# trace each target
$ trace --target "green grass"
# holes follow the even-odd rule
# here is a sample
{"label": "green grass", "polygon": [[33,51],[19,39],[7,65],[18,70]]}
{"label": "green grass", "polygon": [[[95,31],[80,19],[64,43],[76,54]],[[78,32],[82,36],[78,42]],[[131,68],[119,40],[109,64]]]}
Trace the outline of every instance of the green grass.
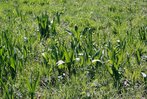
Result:
{"label": "green grass", "polygon": [[81,98],[88,99],[113,99],[117,98],[128,99],[133,98],[138,99],[147,97],[147,43],[147,2],[144,0],[85,0],[31,0],[1,0],[0,3],[0,98],[5,99],[48,99],[59,99],[66,98],[73,99]]}

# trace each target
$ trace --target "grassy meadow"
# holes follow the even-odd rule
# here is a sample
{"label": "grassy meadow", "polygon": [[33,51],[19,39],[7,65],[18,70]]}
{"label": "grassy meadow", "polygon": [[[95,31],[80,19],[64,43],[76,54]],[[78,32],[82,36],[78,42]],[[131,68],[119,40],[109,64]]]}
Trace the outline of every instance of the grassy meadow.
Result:
{"label": "grassy meadow", "polygon": [[146,99],[147,97],[147,0],[0,0],[0,99]]}

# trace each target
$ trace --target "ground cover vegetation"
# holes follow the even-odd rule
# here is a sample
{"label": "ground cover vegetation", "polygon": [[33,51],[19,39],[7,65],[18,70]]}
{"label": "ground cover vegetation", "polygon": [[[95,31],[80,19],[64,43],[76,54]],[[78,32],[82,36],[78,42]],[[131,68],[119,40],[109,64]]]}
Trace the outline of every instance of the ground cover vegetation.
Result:
{"label": "ground cover vegetation", "polygon": [[3,99],[53,99],[65,99],[63,98],[72,99],[126,99],[143,99],[147,98],[147,0],[0,0],[0,97]]}

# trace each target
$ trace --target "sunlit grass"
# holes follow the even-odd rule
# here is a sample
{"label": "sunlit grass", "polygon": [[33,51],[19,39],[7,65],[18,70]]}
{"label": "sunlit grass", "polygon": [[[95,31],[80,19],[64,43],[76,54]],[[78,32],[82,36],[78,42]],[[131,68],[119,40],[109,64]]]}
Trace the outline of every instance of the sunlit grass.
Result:
{"label": "sunlit grass", "polygon": [[143,98],[147,97],[146,93],[147,83],[147,66],[147,30],[146,5],[145,1],[135,0],[136,1],[128,0],[116,0],[112,1],[108,0],[99,1],[93,0],[89,1],[89,0],[48,0],[45,1],[41,0],[10,0],[4,1],[0,1],[0,75],[0,98],[29,98],[33,99],[40,98],[89,98],[138,98]]}

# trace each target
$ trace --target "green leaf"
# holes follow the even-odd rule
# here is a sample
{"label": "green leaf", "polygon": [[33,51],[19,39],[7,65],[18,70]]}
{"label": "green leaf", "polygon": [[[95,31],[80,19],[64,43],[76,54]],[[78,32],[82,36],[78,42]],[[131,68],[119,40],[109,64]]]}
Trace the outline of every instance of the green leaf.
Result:
{"label": "green leaf", "polygon": [[12,68],[15,69],[15,62],[14,58],[11,57],[10,59],[11,65]]}
{"label": "green leaf", "polygon": [[108,71],[112,76],[113,74],[112,68],[108,65],[106,65],[106,67]]}
{"label": "green leaf", "polygon": [[64,55],[67,63],[70,62],[70,58],[68,53],[66,49],[64,47]]}
{"label": "green leaf", "polygon": [[48,56],[46,52],[45,52],[43,53],[42,54],[43,58],[47,61],[48,61]]}

